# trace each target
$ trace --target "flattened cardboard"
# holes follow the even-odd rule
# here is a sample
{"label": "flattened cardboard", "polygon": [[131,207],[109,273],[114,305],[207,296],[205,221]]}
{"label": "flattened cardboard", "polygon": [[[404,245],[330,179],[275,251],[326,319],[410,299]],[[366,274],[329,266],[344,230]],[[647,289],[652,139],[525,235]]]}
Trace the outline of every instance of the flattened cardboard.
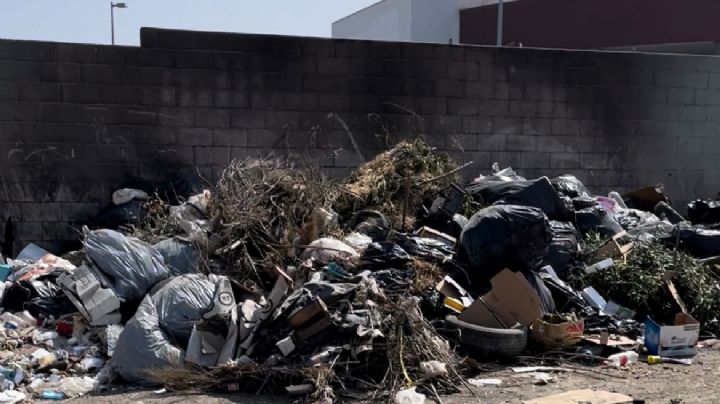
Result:
{"label": "flattened cardboard", "polygon": [[675,325],[661,325],[657,323],[650,317],[647,318],[645,324],[645,346],[651,355],[657,355],[667,357],[685,357],[697,355],[697,347],[699,339],[700,323],[690,315],[685,313],[678,313],[675,317]]}
{"label": "flattened cardboard", "polygon": [[616,404],[633,403],[633,398],[626,395],[597,390],[583,389],[585,390],[574,390],[530,400],[522,401],[526,404],[576,404],[580,403],[601,404]]}
{"label": "flattened cardboard", "polygon": [[505,269],[491,279],[492,290],[479,298],[459,315],[459,319],[468,323],[495,328],[510,328],[519,323],[527,327],[543,315],[538,294],[522,274]]}

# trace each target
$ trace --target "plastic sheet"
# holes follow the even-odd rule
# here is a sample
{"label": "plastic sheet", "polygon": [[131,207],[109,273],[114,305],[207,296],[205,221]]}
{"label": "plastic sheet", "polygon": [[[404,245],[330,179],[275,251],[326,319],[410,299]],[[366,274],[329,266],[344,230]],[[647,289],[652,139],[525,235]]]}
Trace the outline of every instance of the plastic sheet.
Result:
{"label": "plastic sheet", "polygon": [[102,229],[94,231],[86,231],[84,244],[87,256],[103,274],[110,287],[121,300],[140,300],[158,282],[169,277],[171,273],[164,264],[162,255],[152,246],[135,238],[127,237],[113,230]]}
{"label": "plastic sheet", "polygon": [[496,205],[481,210],[474,215],[462,233],[459,242],[459,258],[468,263],[469,267],[474,271],[470,273],[471,279],[484,281],[488,279],[504,268],[519,270],[534,269],[540,266],[552,239],[552,234],[548,220],[541,210],[530,207],[510,205]]}
{"label": "plastic sheet", "polygon": [[396,244],[391,242],[374,242],[369,245],[361,257],[361,262],[365,268],[384,269],[404,264],[411,258],[403,248]]}
{"label": "plastic sheet", "polygon": [[215,287],[215,282],[211,281],[207,276],[198,274],[190,274],[171,278],[157,285],[152,293],[152,300],[158,313],[159,325],[173,343],[181,347],[186,347],[193,327],[212,306]]}

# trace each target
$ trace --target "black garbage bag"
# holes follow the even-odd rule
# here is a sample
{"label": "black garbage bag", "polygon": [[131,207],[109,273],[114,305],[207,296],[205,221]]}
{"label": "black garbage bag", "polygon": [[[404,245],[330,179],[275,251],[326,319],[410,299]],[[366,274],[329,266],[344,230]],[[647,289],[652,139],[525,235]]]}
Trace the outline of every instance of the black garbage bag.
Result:
{"label": "black garbage bag", "polygon": [[660,217],[664,217],[671,223],[675,224],[686,221],[686,219],[666,202],[659,202],[654,209],[654,214]]}
{"label": "black garbage bag", "polygon": [[572,203],[575,210],[579,210],[593,207],[599,204],[596,199],[592,197],[584,196],[578,197],[572,198]]}
{"label": "black garbage bag", "polygon": [[410,260],[410,257],[406,251],[397,244],[390,242],[374,242],[368,245],[361,258],[361,262],[364,268],[372,269],[374,270],[391,268],[400,266]]}
{"label": "black garbage bag", "polygon": [[417,221],[417,226],[419,227],[426,226],[435,230],[439,231],[455,238],[459,237],[460,233],[469,220],[466,217],[460,214],[456,214],[449,216],[441,212],[433,215],[431,215]]}
{"label": "black garbage bag", "polygon": [[503,269],[521,270],[536,269],[541,265],[552,239],[552,233],[547,217],[539,208],[513,205],[494,205],[481,210],[472,217],[460,236],[458,252],[459,259],[468,266],[470,279],[473,283],[486,281]]}
{"label": "black garbage bag", "polygon": [[466,189],[478,203],[485,207],[496,204],[516,205],[540,208],[550,219],[563,221],[571,220],[571,211],[554,188],[547,177],[542,177],[536,180],[528,181],[491,181],[485,180],[469,185]]}
{"label": "black garbage bag", "polygon": [[597,205],[593,207],[579,210],[575,212],[577,227],[581,234],[585,234],[589,232],[596,232],[605,237],[611,237],[614,235],[623,231],[623,227],[617,222],[613,216],[608,214],[601,206]]}
{"label": "black garbage bag", "polygon": [[535,271],[522,271],[523,274],[533,288],[539,295],[541,308],[544,314],[554,314],[556,311],[556,306],[552,294],[541,277]]}
{"label": "black garbage bag", "polygon": [[699,200],[699,199],[689,203],[687,206],[688,216],[689,220],[694,224],[713,224],[720,223],[720,200]]}
{"label": "black garbage bag", "polygon": [[714,230],[704,229],[697,226],[691,226],[685,223],[680,223],[675,226],[670,236],[662,239],[666,244],[675,246],[679,241],[679,248],[683,249],[696,258],[707,258],[716,256],[720,256],[720,230]]}
{"label": "black garbage bag", "polygon": [[136,301],[142,299],[154,285],[170,276],[170,272],[164,264],[162,255],[152,246],[138,239],[131,237],[127,237],[113,230],[102,229],[93,231],[86,231],[84,244],[87,257],[92,261],[102,274],[121,301]]}
{"label": "black garbage bag", "polygon": [[565,174],[551,179],[550,181],[559,194],[571,198],[586,197],[590,197],[592,196],[589,190],[585,187],[583,183],[573,175]]}
{"label": "black garbage bag", "polygon": [[174,237],[157,242],[154,246],[162,256],[165,264],[173,275],[181,275],[195,272],[200,256],[199,251],[189,242]]}
{"label": "black garbage bag", "polygon": [[579,235],[574,225],[569,222],[565,222],[551,221],[550,223],[552,234],[552,241],[550,244],[548,252],[544,259],[543,264],[552,266],[561,278],[565,278],[568,269],[568,265],[575,261],[579,252]]}
{"label": "black garbage bag", "polygon": [[142,222],[147,219],[148,212],[145,206],[145,201],[134,199],[124,204],[118,205],[113,205],[102,210],[89,225],[93,228],[103,228],[115,230],[121,229],[123,226],[134,225],[138,225]]}
{"label": "black garbage bag", "polygon": [[387,238],[391,225],[389,220],[385,215],[380,212],[372,210],[361,210],[363,211],[356,212],[351,220],[350,227],[352,229],[356,232],[366,235],[376,241],[383,241]]}
{"label": "black garbage bag", "polygon": [[399,243],[404,250],[408,253],[414,256],[441,261],[451,260],[455,252],[454,248],[443,242],[431,238],[417,237],[408,237],[401,240]]}

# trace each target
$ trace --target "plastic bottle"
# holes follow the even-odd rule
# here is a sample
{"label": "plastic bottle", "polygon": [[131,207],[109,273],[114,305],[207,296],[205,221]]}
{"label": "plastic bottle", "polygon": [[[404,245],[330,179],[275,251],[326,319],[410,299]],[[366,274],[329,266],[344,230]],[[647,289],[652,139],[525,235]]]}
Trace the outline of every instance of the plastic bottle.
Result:
{"label": "plastic bottle", "polygon": [[624,352],[612,355],[607,358],[608,367],[609,366],[623,367],[625,366],[636,363],[638,362],[639,356],[636,352],[632,351]]}
{"label": "plastic bottle", "polygon": [[688,365],[692,365],[693,361],[691,359],[669,358],[652,355],[648,355],[647,359],[647,363],[649,364],[672,363],[677,364]]}
{"label": "plastic bottle", "polygon": [[43,390],[40,396],[42,399],[51,400],[63,400],[65,397],[64,393],[63,393],[59,391],[49,390]]}

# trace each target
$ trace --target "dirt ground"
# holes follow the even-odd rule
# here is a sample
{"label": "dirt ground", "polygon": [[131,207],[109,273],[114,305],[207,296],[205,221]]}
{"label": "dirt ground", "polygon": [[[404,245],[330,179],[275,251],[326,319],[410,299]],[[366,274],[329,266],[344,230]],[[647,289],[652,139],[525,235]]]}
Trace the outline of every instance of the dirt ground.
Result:
{"label": "dirt ground", "polygon": [[[703,348],[696,358],[693,366],[673,365],[648,365],[643,363],[635,364],[627,370],[604,369],[599,367],[586,367],[570,365],[575,368],[584,370],[555,374],[556,382],[542,386],[534,385],[531,377],[520,377],[509,369],[480,373],[476,378],[494,378],[502,380],[502,385],[473,388],[474,395],[466,390],[459,394],[442,397],[442,404],[488,403],[520,403],[524,400],[541,397],[575,389],[586,389],[603,390],[630,395],[637,400],[643,400],[647,403],[685,404],[690,403],[720,403],[720,383],[717,382],[720,375],[720,344]],[[210,403],[214,404],[229,403],[254,403],[271,404],[290,403],[294,401],[286,397],[277,397],[248,395],[178,394],[170,393],[158,394],[151,391],[131,391],[119,389],[105,393],[92,395],[72,401],[77,404],[106,403],[123,403],[128,402],[150,404]],[[337,402],[359,402],[357,400],[338,397]],[[428,403],[432,402],[429,396]]]}

